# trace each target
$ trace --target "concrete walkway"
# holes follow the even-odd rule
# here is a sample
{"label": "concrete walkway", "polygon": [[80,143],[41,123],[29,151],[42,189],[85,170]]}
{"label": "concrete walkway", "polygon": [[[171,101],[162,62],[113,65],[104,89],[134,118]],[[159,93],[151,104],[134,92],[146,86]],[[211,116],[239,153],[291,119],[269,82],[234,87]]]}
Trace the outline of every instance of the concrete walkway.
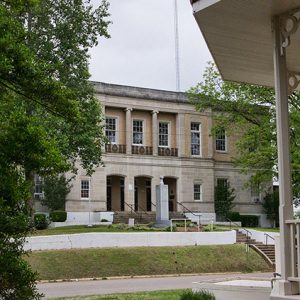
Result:
{"label": "concrete walkway", "polygon": [[66,297],[90,295],[94,295],[118,293],[123,293],[143,291],[165,290],[178,289],[191,288],[195,287],[194,282],[216,282],[220,281],[241,279],[264,280],[270,280],[272,276],[272,273],[265,273],[235,274],[232,273],[228,274],[205,275],[191,276],[164,277],[150,278],[117,279],[108,280],[90,281],[67,282],[53,283],[42,283],[38,284],[39,291],[44,294],[46,299],[49,298]]}

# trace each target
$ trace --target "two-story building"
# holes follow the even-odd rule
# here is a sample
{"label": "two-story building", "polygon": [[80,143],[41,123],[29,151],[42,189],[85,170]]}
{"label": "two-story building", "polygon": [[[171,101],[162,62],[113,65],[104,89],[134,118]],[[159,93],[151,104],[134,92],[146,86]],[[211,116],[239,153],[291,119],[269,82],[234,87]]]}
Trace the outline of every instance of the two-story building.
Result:
{"label": "two-story building", "polygon": [[200,213],[202,220],[210,220],[215,219],[214,201],[214,188],[216,184],[228,184],[235,189],[236,198],[234,210],[244,214],[251,214],[262,215],[262,209],[260,196],[258,192],[244,187],[249,177],[243,174],[232,164],[231,159],[235,152],[235,137],[227,135],[225,131],[219,132],[215,138],[211,134],[213,123],[212,111],[197,112],[194,106],[188,102],[187,95],[182,93],[94,82],[96,95],[102,105],[105,116],[105,133],[110,142],[105,148],[105,152],[103,156],[104,166],[98,167],[92,176],[88,177],[84,171],[80,169],[72,184],[72,189],[67,199],[66,209],[76,220],[76,215],[84,212],[147,211],[155,211],[156,198],[155,187],[159,184],[160,176],[164,176],[164,183],[168,185],[169,191],[169,211],[183,211],[187,209],[191,211]]}

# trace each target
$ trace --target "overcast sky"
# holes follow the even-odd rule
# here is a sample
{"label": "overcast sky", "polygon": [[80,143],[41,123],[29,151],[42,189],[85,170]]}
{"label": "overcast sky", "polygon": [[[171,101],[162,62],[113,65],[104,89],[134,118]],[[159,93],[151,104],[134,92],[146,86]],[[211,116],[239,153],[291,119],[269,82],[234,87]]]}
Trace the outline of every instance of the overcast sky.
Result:
{"label": "overcast sky", "polygon": [[[169,90],[176,90],[175,69],[174,12],[174,0],[110,0],[110,10],[112,23],[109,29],[110,39],[100,39],[99,45],[91,50],[90,71],[92,75],[92,80],[110,83]],[[212,59],[194,19],[190,0],[178,0],[178,5],[181,84],[181,90],[185,91],[202,80],[203,71],[208,61]],[[95,5],[99,4],[101,0],[92,0]]]}

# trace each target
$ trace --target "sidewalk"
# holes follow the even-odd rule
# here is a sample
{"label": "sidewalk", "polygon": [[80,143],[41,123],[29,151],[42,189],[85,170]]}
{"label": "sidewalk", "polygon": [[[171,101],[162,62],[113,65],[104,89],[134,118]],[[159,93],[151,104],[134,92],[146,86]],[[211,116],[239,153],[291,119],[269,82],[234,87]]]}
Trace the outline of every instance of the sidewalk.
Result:
{"label": "sidewalk", "polygon": [[270,280],[272,276],[272,273],[258,273],[242,274],[240,273],[236,274],[230,273],[228,274],[204,275],[190,276],[164,277],[150,278],[117,279],[107,280],[84,281],[72,282],[46,283],[40,283],[37,285],[40,292],[44,294],[46,298],[66,297],[92,295],[135,292],[142,291],[167,290],[190,288],[196,287],[195,286],[194,282],[203,282],[203,283],[220,281],[241,279],[258,280]]}

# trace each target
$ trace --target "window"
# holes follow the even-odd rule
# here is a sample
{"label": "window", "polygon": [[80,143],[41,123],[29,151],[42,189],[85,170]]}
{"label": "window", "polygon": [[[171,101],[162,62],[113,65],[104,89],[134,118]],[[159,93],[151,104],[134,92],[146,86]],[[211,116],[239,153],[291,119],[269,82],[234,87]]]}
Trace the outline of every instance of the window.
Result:
{"label": "window", "polygon": [[138,145],[143,145],[143,121],[141,120],[133,120],[133,144]]}
{"label": "window", "polygon": [[34,180],[34,198],[37,199],[42,199],[44,196],[43,187],[44,181],[42,177],[38,175],[35,175]]}
{"label": "window", "polygon": [[202,201],[202,184],[196,183],[198,184],[194,184],[194,200],[197,201]]}
{"label": "window", "polygon": [[81,180],[81,198],[84,199],[89,199],[90,197],[90,181],[88,180]]}
{"label": "window", "polygon": [[226,152],[227,150],[227,145],[226,134],[225,129],[220,129],[216,134],[216,149],[217,151],[221,151]]}
{"label": "window", "polygon": [[217,186],[220,187],[227,187],[229,186],[229,182],[227,178],[217,178]]}
{"label": "window", "polygon": [[112,144],[117,142],[116,133],[116,118],[106,117],[106,125],[105,132],[106,136],[110,142]]}
{"label": "window", "polygon": [[256,203],[258,203],[260,200],[260,186],[261,185],[257,184],[252,183],[251,186],[251,200]]}
{"label": "window", "polygon": [[201,154],[200,142],[201,136],[201,125],[200,123],[196,123],[192,122],[191,125],[191,154],[196,156],[200,156]]}
{"label": "window", "polygon": [[168,147],[169,145],[169,123],[167,122],[159,122],[159,146],[164,147]]}

